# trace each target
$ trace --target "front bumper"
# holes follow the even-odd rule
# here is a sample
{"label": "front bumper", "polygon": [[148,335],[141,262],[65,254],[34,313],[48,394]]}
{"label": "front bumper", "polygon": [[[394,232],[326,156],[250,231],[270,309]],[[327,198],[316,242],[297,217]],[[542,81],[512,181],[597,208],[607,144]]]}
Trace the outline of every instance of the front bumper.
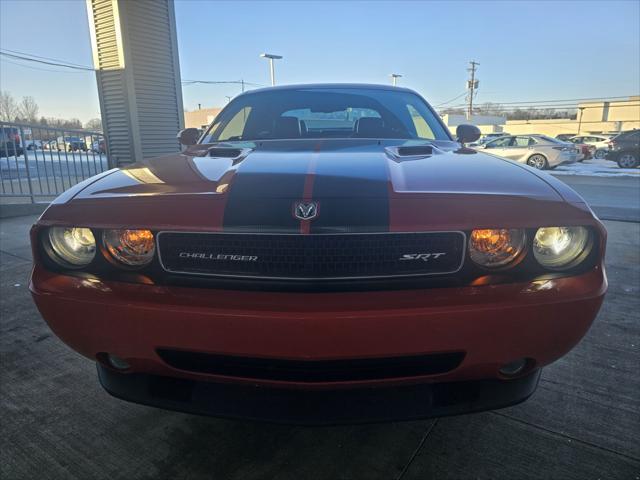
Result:
{"label": "front bumper", "polygon": [[[278,292],[240,291],[151,285],[104,281],[92,276],[72,276],[53,273],[35,264],[30,286],[36,305],[51,328],[63,341],[82,354],[96,361],[107,352],[125,359],[131,366],[130,372],[213,381],[305,388],[329,388],[349,386],[402,384],[439,381],[457,381],[501,378],[498,370],[504,364],[523,357],[531,359],[536,368],[551,363],[569,351],[585,334],[599,310],[607,286],[605,273],[600,266],[577,276],[510,284],[386,291],[338,292]],[[301,361],[322,361],[416,356],[442,352],[464,352],[464,360],[453,370],[433,375],[386,378],[343,382],[313,382],[261,379],[205,373],[172,367],[159,356],[159,348],[250,358]]]}
{"label": "front bumper", "polygon": [[267,388],[256,385],[233,385],[143,374],[123,374],[98,365],[98,376],[103,387],[116,398],[166,409],[227,418],[238,418],[288,424],[319,425],[348,423],[381,422],[426,418],[474,412],[505,407],[525,401],[535,391],[541,371],[536,370],[523,377],[512,380],[482,380],[411,385],[381,388],[369,387],[364,388],[317,391]]}

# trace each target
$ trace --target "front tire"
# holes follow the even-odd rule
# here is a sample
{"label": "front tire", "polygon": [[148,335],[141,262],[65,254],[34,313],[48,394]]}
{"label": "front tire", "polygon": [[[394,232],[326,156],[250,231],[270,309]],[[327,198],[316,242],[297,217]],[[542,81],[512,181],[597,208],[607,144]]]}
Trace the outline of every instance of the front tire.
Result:
{"label": "front tire", "polygon": [[602,149],[597,149],[594,155],[594,157],[597,159],[603,159],[606,157],[607,151]]}
{"label": "front tire", "polygon": [[529,157],[527,161],[527,165],[540,170],[544,170],[549,168],[548,162],[545,156],[541,154],[535,154]]}
{"label": "front tire", "polygon": [[625,153],[620,155],[617,161],[619,168],[636,168],[639,164],[638,156],[631,153]]}

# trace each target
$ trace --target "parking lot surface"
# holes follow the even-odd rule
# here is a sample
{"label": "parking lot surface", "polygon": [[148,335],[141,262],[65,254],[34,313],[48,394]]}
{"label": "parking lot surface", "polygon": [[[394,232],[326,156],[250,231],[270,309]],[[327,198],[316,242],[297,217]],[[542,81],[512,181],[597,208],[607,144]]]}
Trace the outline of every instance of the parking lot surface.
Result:
{"label": "parking lot surface", "polygon": [[36,217],[19,217],[0,221],[0,360],[0,476],[3,480],[41,478],[56,479],[147,478],[214,479],[354,479],[497,478],[640,479],[640,317],[640,224],[632,222],[605,221],[609,234],[607,263],[610,286],[602,311],[584,340],[564,358],[544,370],[537,392],[524,404],[497,411],[432,420],[321,428],[281,426],[194,416],[125,403],[109,396],[98,384],[94,364],[69,349],[48,329],[32,302],[26,285],[31,264],[27,232]]}

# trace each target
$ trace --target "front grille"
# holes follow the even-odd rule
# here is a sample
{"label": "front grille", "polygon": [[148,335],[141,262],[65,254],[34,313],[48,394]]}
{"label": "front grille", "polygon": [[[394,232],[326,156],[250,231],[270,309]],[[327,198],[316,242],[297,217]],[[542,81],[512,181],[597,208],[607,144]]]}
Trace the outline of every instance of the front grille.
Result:
{"label": "front grille", "polygon": [[158,349],[158,353],[162,360],[170,366],[178,369],[192,372],[260,380],[303,382],[310,383],[371,380],[422,376],[439,374],[448,372],[459,366],[464,358],[464,352],[455,352],[437,353],[415,356],[363,359],[333,360],[292,360],[229,356],[169,349]]}
{"label": "front grille", "polygon": [[160,262],[166,271],[173,273],[230,277],[306,280],[395,277],[454,273],[461,268],[464,256],[465,236],[463,232],[434,232],[366,234],[317,234],[313,235],[161,232],[158,236]]}

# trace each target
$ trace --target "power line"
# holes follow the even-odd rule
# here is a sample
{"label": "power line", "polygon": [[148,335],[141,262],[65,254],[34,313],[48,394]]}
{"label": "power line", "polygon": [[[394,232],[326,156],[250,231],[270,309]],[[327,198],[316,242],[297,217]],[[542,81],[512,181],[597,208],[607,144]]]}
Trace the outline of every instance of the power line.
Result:
{"label": "power line", "polygon": [[249,82],[241,80],[219,81],[207,80],[183,80],[182,83],[185,84],[242,84],[252,86],[264,86],[266,85],[255,83]]}
{"label": "power line", "polygon": [[70,69],[90,71],[94,71],[94,69],[89,67],[85,67],[55,62],[33,58],[28,57],[23,55],[19,55],[2,51],[0,51],[0,55],[11,58],[19,60],[27,61],[41,64],[64,67]]}
{"label": "power line", "polygon": [[29,69],[48,72],[57,73],[81,73],[77,71],[71,71],[57,70],[45,68],[41,68],[26,64],[9,60],[5,58],[0,58],[1,61],[7,63]]}
{"label": "power line", "polygon": [[[92,67],[84,66],[61,60],[7,49],[0,49],[0,55],[14,59],[19,60],[43,64],[47,65],[58,66],[75,70],[92,71],[96,70]],[[204,80],[183,80],[182,83],[186,85],[195,84],[242,84],[252,86],[263,86],[265,85],[239,80],[222,81]],[[17,65],[21,65],[22,64],[8,61]],[[56,70],[48,70],[54,72]]]}
{"label": "power line", "polygon": [[84,68],[91,68],[80,64],[75,64],[75,63],[50,57],[41,56],[24,52],[9,49],[5,48],[1,48],[0,50],[4,50],[5,52],[9,52],[14,54],[23,55],[40,59],[49,60],[49,61],[65,63],[65,64],[70,65],[76,66]]}
{"label": "power line", "polygon": [[[528,105],[504,106],[501,104],[496,104],[496,110],[501,109],[505,111],[512,111],[517,109],[530,110],[573,110],[584,109],[605,108],[605,107],[599,105],[587,106],[578,106],[578,104],[550,105]],[[622,105],[608,105],[606,108],[622,108],[638,106],[640,105],[640,103],[627,103]],[[466,107],[466,104],[459,104],[447,107],[447,109],[461,109]],[[474,107],[475,112],[479,110],[483,107]]]}
{"label": "power line", "polygon": [[562,99],[550,100],[539,100],[529,101],[507,102],[484,102],[487,103],[491,103],[503,105],[513,105],[524,104],[529,105],[545,103],[575,102],[586,101],[600,101],[604,100],[625,99],[637,95],[628,95],[624,96],[597,97],[587,98]]}
{"label": "power line", "polygon": [[454,101],[463,96],[467,94],[467,92],[466,91],[447,101],[434,106],[434,108],[436,108],[445,105]]}

